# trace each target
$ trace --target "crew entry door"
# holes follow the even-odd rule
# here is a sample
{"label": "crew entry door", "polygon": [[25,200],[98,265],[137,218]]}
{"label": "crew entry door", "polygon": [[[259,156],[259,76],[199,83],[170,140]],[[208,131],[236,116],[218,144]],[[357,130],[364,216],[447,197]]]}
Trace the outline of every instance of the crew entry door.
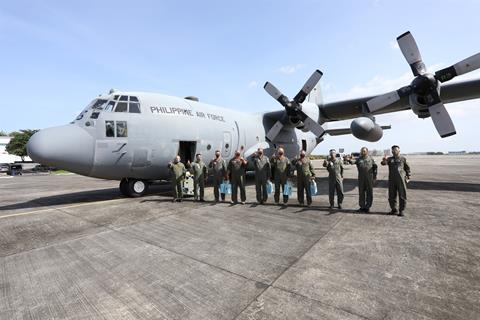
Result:
{"label": "crew entry door", "polygon": [[223,138],[222,157],[226,158],[230,157],[231,153],[232,143],[232,136],[230,132],[224,132],[223,134],[224,140]]}
{"label": "crew entry door", "polygon": [[189,161],[194,163],[195,159],[196,145],[196,141],[179,141],[179,149],[178,154],[180,157],[182,162],[185,164]]}

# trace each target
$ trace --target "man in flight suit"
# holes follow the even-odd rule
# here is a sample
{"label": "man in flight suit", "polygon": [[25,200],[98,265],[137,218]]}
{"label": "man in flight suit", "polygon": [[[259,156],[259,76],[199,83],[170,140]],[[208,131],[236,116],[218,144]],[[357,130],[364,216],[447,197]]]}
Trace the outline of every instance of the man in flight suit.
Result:
{"label": "man in flight suit", "polygon": [[271,174],[271,169],[269,160],[263,153],[263,149],[259,148],[255,154],[252,159],[255,173],[255,181],[256,195],[257,203],[262,204],[266,203],[268,196],[267,189],[267,183],[270,178]]}
{"label": "man in flight suit", "polygon": [[339,158],[336,157],[336,150],[331,148],[329,157],[325,161],[324,159],[323,167],[326,167],[329,174],[329,197],[330,209],[333,209],[334,203],[335,190],[337,194],[337,200],[339,210],[342,208],[342,203],[344,198],[343,189],[343,172],[344,170],[343,165],[343,161]]}
{"label": "man in flight suit", "polygon": [[310,160],[306,157],[306,153],[303,149],[300,153],[300,157],[294,161],[295,169],[297,172],[297,191],[298,201],[300,205],[304,205],[304,192],[305,190],[307,202],[307,206],[310,206],[312,202],[312,197],[310,189],[310,183],[315,180],[315,175],[313,166]]}
{"label": "man in flight suit", "polygon": [[[407,199],[406,191],[408,187],[406,185],[410,178],[410,168],[407,162],[406,158],[400,155],[400,150],[399,146],[395,145],[391,147],[391,149],[393,156],[388,158],[385,156],[382,160],[381,165],[388,165],[389,171],[389,202],[391,209],[391,214],[395,214],[398,212],[398,216],[404,216],[403,212],[405,208]],[[399,211],[397,211],[396,204],[397,192],[399,199]]]}
{"label": "man in flight suit", "polygon": [[177,155],[174,160],[174,161],[169,163],[168,168],[170,169],[172,185],[173,193],[173,203],[177,201],[181,203],[183,195],[183,182],[185,178],[186,172],[184,164],[181,161],[180,156]]}
{"label": "man in flight suit", "polygon": [[[213,176],[213,182],[215,202],[219,202],[220,194],[219,190],[220,186],[226,178],[227,174],[227,164],[225,160],[221,156],[220,150],[215,150],[215,158],[210,161],[209,166],[212,170]],[[225,202],[225,193],[221,193],[221,200]]]}
{"label": "man in flight suit", "polygon": [[230,179],[232,187],[232,198],[231,204],[238,204],[238,188],[240,188],[241,203],[245,204],[246,199],[245,184],[245,174],[247,165],[247,161],[242,157],[240,151],[236,150],[235,153],[235,157],[230,160],[228,166],[228,175]]}
{"label": "man in flight suit", "polygon": [[373,202],[373,184],[376,179],[377,175],[377,166],[374,160],[368,153],[368,148],[362,146],[359,157],[355,162],[358,172],[359,201],[359,207],[358,212],[369,212],[371,206]]}
{"label": "man in flight suit", "polygon": [[271,164],[275,186],[274,200],[276,204],[279,204],[280,194],[280,187],[283,195],[283,202],[285,205],[288,201],[288,195],[284,195],[284,190],[286,182],[287,184],[288,177],[290,173],[291,168],[291,164],[288,158],[284,154],[284,148],[279,148],[276,155],[271,158]]}
{"label": "man in flight suit", "polygon": [[204,202],[204,193],[205,185],[208,175],[208,170],[206,164],[202,160],[202,155],[197,153],[196,160],[190,166],[192,171],[194,182],[194,201],[200,200],[200,202]]}

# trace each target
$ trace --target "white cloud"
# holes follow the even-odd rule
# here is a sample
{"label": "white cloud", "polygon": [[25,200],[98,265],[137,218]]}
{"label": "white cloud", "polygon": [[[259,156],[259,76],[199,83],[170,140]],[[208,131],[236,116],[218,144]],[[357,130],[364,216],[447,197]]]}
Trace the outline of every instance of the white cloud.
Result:
{"label": "white cloud", "polygon": [[398,41],[393,41],[393,40],[389,42],[390,48],[397,50],[398,49],[399,51],[399,46],[397,42]]}
{"label": "white cloud", "polygon": [[289,75],[294,73],[305,66],[304,64],[297,64],[295,65],[288,65],[280,67],[279,70],[282,73]]}
{"label": "white cloud", "polygon": [[254,80],[253,80],[249,82],[248,87],[251,88],[257,88],[258,86],[258,82]]}
{"label": "white cloud", "polygon": [[[409,71],[395,78],[389,78],[381,75],[377,75],[363,84],[358,84],[354,86],[349,90],[345,92],[334,92],[330,95],[326,96],[327,100],[332,101],[341,100],[364,97],[389,92],[410,84],[414,77],[412,72]],[[438,63],[427,67],[430,72],[436,71],[444,67],[444,63]]]}

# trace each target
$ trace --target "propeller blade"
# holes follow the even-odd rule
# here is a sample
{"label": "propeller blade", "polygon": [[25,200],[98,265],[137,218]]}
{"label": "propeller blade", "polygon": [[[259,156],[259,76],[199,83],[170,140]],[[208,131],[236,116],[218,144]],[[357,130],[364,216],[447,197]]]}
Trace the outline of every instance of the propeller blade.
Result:
{"label": "propeller blade", "polygon": [[478,53],[457,63],[451,66],[441,70],[435,72],[435,77],[438,81],[443,82],[448,81],[452,79],[456,76],[464,74],[475,70],[480,68],[480,53]]}
{"label": "propeller blade", "polygon": [[317,84],[321,78],[323,74],[320,70],[316,69],[313,73],[299,92],[294,98],[293,100],[297,103],[299,104],[303,103],[308,95]]}
{"label": "propeller blade", "polygon": [[426,68],[424,64],[419,50],[415,40],[411,33],[409,31],[397,37],[397,41],[402,52],[405,58],[409,64],[415,76],[421,75],[426,72]]}
{"label": "propeller blade", "polygon": [[275,139],[283,128],[284,126],[282,122],[278,121],[277,121],[268,132],[266,135],[267,139],[270,141],[274,141]]}
{"label": "propeller blade", "polygon": [[411,90],[411,86],[405,86],[398,90],[377,96],[373,98],[366,102],[367,107],[369,112],[374,112],[384,108],[400,100],[404,96],[410,94]]}
{"label": "propeller blade", "polygon": [[433,122],[439,134],[443,138],[456,134],[456,131],[453,123],[445,107],[442,102],[436,104],[429,107],[429,112],[431,116]]}
{"label": "propeller blade", "polygon": [[309,131],[313,133],[318,137],[316,138],[323,136],[325,132],[325,131],[321,125],[319,123],[308,117],[302,122],[304,123],[304,127]]}
{"label": "propeller blade", "polygon": [[266,82],[264,86],[264,88],[274,99],[278,101],[286,108],[290,107],[290,103],[288,98],[284,95],[273,85],[269,82]]}
{"label": "propeller blade", "polygon": [[304,121],[304,125],[310,132],[314,133],[317,137],[318,138],[324,135],[325,131],[321,125],[319,123],[308,117]]}
{"label": "propeller blade", "polygon": [[313,133],[318,137],[320,137],[324,135],[325,131],[321,125],[316,121],[309,117],[307,114],[300,110],[298,113],[300,119],[303,123],[304,130],[305,129]]}

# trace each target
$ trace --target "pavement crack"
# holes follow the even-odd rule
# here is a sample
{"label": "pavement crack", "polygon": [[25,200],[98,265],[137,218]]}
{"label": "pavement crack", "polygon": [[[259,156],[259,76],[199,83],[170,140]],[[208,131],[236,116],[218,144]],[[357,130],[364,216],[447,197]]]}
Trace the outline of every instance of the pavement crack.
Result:
{"label": "pavement crack", "polygon": [[238,317],[254,303],[269,288],[274,286],[275,282],[287,271],[301,259],[318,243],[327,235],[343,220],[344,216],[341,216],[330,228],[315,241],[296,259],[292,262],[280,273],[275,278],[270,284],[266,284],[265,288],[257,295],[253,298],[251,302],[244,307],[232,320],[238,319]]}

